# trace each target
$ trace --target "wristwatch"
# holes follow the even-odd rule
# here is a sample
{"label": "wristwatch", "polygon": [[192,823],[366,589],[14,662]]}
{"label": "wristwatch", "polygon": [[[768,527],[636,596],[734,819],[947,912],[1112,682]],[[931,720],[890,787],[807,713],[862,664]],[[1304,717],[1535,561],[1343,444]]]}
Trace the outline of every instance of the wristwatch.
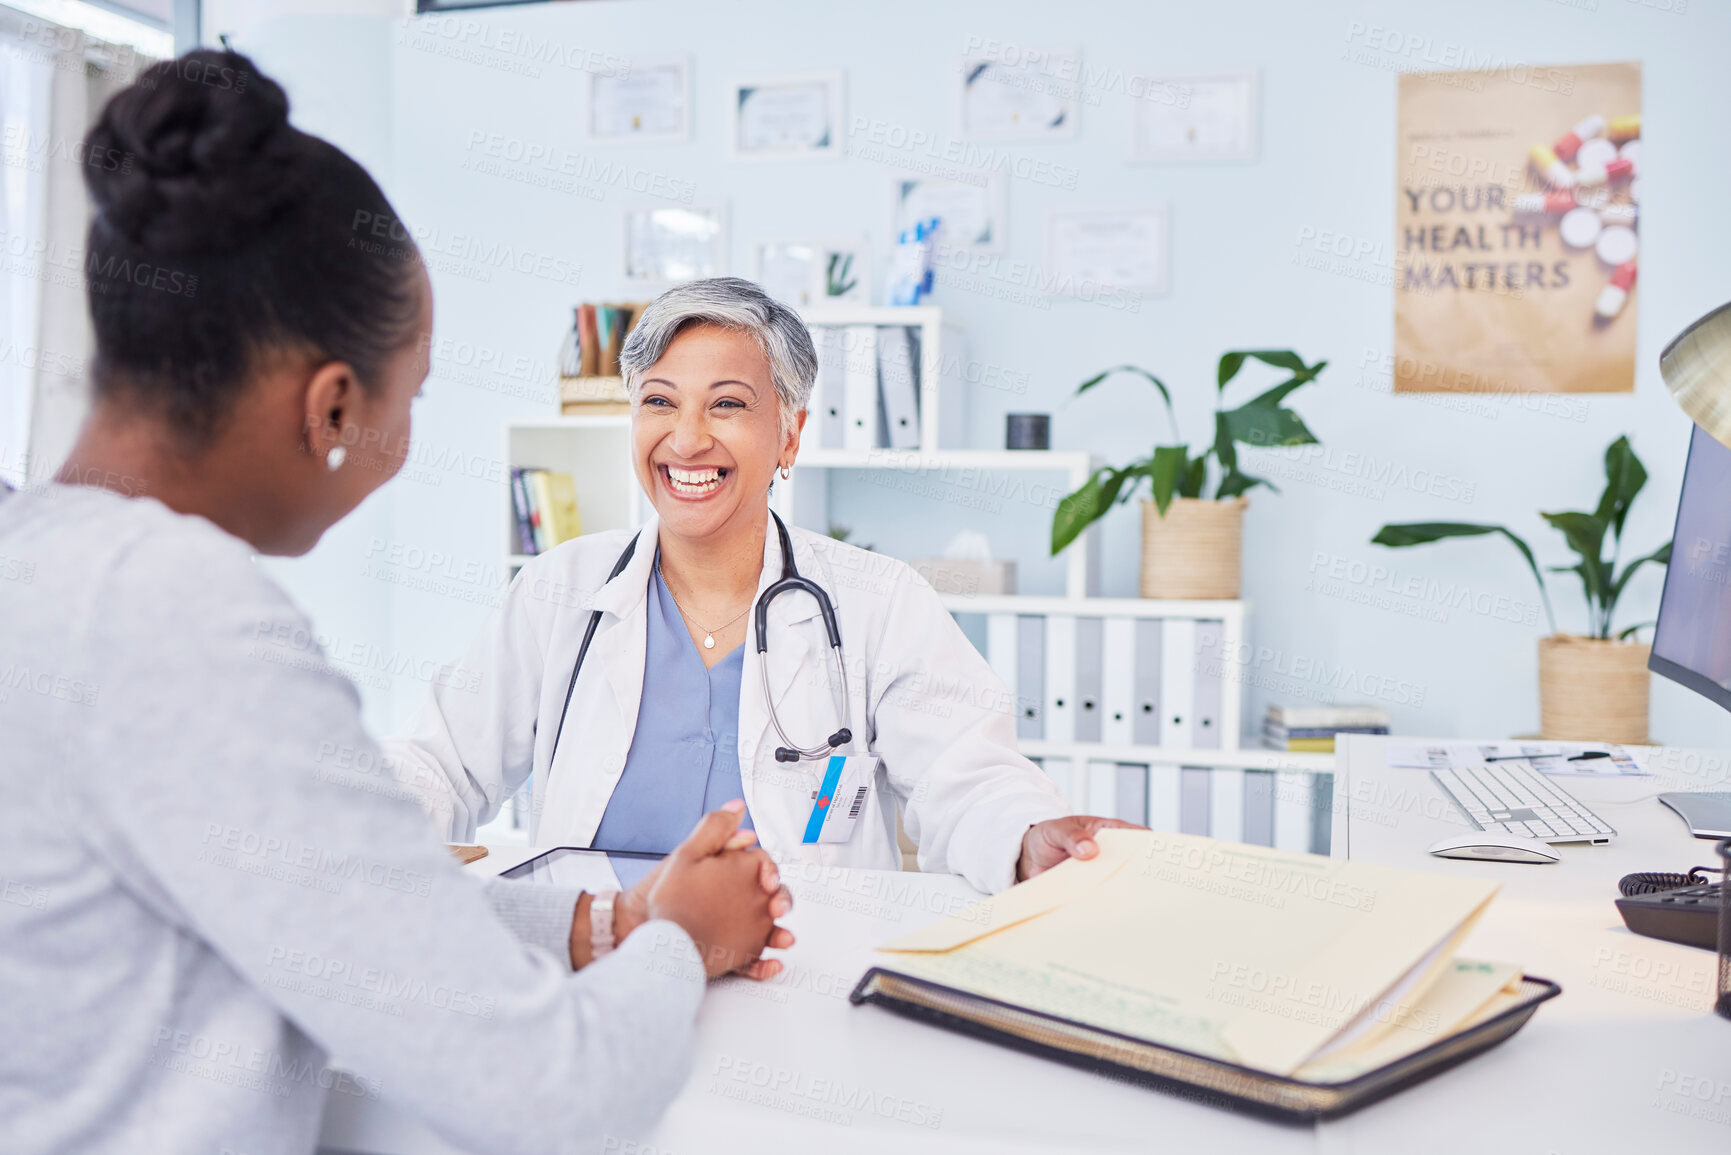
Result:
{"label": "wristwatch", "polygon": [[592,958],[597,960],[613,950],[616,945],[613,916],[615,900],[620,892],[616,889],[595,893],[592,897],[590,909],[590,941]]}

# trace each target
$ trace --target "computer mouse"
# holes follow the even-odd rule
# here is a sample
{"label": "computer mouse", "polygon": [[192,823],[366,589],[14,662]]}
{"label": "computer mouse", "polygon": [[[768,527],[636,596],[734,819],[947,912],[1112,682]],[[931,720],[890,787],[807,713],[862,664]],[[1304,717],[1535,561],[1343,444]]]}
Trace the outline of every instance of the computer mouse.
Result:
{"label": "computer mouse", "polygon": [[1532,863],[1556,863],[1561,859],[1549,844],[1538,839],[1496,831],[1472,831],[1453,835],[1438,841],[1427,849],[1430,854],[1440,857],[1475,860]]}

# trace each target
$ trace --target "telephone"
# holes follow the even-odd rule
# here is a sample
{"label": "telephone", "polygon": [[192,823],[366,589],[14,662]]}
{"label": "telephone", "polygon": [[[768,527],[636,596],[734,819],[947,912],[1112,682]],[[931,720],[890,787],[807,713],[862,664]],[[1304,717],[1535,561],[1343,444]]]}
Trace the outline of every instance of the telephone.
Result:
{"label": "telephone", "polygon": [[1630,932],[1664,940],[1713,950],[1717,949],[1719,912],[1724,881],[1708,882],[1708,873],[1721,873],[1717,868],[1695,867],[1686,874],[1642,873],[1626,875],[1619,882],[1620,897],[1615,903]]}

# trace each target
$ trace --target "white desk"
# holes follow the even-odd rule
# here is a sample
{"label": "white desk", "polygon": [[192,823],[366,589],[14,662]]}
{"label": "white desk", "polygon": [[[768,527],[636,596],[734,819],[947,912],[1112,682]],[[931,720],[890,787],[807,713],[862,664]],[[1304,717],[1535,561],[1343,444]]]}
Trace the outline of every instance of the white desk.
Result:
{"label": "white desk", "polygon": [[[872,961],[871,946],[975,901],[977,893],[958,877],[901,872],[844,871],[829,879],[787,876],[797,905],[787,922],[799,938],[782,977],[765,985],[731,977],[712,986],[699,1015],[694,1072],[656,1131],[633,1139],[646,1145],[639,1155],[779,1154],[785,1152],[999,1155],[1070,1152],[1104,1155],[1148,1151],[1315,1152],[1315,1130],[1247,1118],[1111,1080],[900,1018],[878,1007],[851,1007],[846,997]],[[380,1103],[332,1095],[320,1140],[322,1148],[393,1155],[451,1155],[454,1151],[416,1121]],[[816,1093],[816,1102],[785,1093],[769,1104],[735,1098],[763,1094],[751,1081],[828,1080],[837,1090]],[[537,852],[509,847],[469,866],[479,873],[496,874]],[[794,1113],[802,1107],[836,1112],[843,1120],[813,1120]],[[936,1128],[896,1120],[896,1114],[937,1121]],[[629,1155],[623,1140],[600,1149]],[[865,1110],[837,1105],[866,1101]]]}
{"label": "white desk", "polygon": [[[781,1151],[994,1153],[1190,1151],[1364,1153],[1668,1153],[1731,1151],[1731,1024],[1711,1014],[1714,955],[1627,934],[1612,903],[1621,874],[1711,863],[1712,843],[1690,838],[1677,816],[1646,796],[1670,789],[1726,787],[1731,755],[1682,756],[1659,778],[1563,782],[1621,832],[1609,847],[1564,847],[1562,864],[1541,867],[1431,859],[1423,847],[1465,824],[1422,772],[1383,768],[1379,739],[1354,739],[1341,758],[1334,793],[1333,847],[1357,859],[1494,877],[1505,887],[1464,948],[1475,957],[1514,961],[1564,987],[1511,1041],[1416,1088],[1339,1121],[1312,1128],[1267,1123],[1106,1079],[896,1017],[877,1007],[850,1007],[845,996],[872,960],[871,946],[974,897],[964,882],[949,876],[851,871],[827,879],[789,878],[797,898],[790,924],[800,937],[783,978],[767,985],[729,979],[713,987],[699,1016],[694,1074],[655,1132],[636,1138],[641,1155]],[[395,1155],[449,1155],[453,1150],[385,1103],[333,1097],[320,1142],[331,1149]],[[752,1080],[826,1080],[838,1090],[815,1103],[787,1093],[766,1104]],[[535,852],[503,847],[469,869],[496,874]],[[804,1105],[845,1117],[825,1121],[795,1113]],[[630,1154],[623,1136],[602,1149]],[[936,1128],[896,1120],[933,1118]]]}
{"label": "white desk", "polygon": [[1731,752],[1643,750],[1659,771],[1654,777],[1556,779],[1620,832],[1608,846],[1559,846],[1563,861],[1551,866],[1441,860],[1424,852],[1436,839],[1470,828],[1424,771],[1386,768],[1381,738],[1354,738],[1338,756],[1333,814],[1333,852],[1361,860],[1491,878],[1503,888],[1461,950],[1465,956],[1518,963],[1531,973],[1558,981],[1564,990],[1507,1043],[1417,1087],[1320,1129],[1323,1152],[1439,1152],[1668,1153],[1731,1152],[1731,1023],[1712,1014],[1715,954],[1630,934],[1614,905],[1620,876],[1638,871],[1682,871],[1695,865],[1716,865],[1712,841],[1692,839],[1679,817],[1650,796],[1670,790],[1726,788]]}

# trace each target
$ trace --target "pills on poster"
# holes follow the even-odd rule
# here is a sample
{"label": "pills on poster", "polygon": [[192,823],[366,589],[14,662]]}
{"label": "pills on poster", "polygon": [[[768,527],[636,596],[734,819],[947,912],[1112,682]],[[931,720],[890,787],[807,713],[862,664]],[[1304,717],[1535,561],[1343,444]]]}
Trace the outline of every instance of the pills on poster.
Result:
{"label": "pills on poster", "polygon": [[1603,169],[1618,156],[1618,147],[1602,137],[1583,142],[1577,153],[1576,164],[1582,170]]}
{"label": "pills on poster", "polygon": [[1565,246],[1576,249],[1585,249],[1593,246],[1599,237],[1603,226],[1597,211],[1586,207],[1577,207],[1564,215],[1559,223],[1559,234]]}
{"label": "pills on poster", "polygon": [[1638,218],[1638,207],[1632,204],[1619,202],[1602,206],[1598,211],[1599,218],[1604,225],[1620,225],[1634,227]]}
{"label": "pills on poster", "polygon": [[1613,267],[1620,266],[1635,259],[1639,246],[1637,235],[1633,230],[1625,226],[1617,225],[1603,228],[1594,247],[1600,261]]}

